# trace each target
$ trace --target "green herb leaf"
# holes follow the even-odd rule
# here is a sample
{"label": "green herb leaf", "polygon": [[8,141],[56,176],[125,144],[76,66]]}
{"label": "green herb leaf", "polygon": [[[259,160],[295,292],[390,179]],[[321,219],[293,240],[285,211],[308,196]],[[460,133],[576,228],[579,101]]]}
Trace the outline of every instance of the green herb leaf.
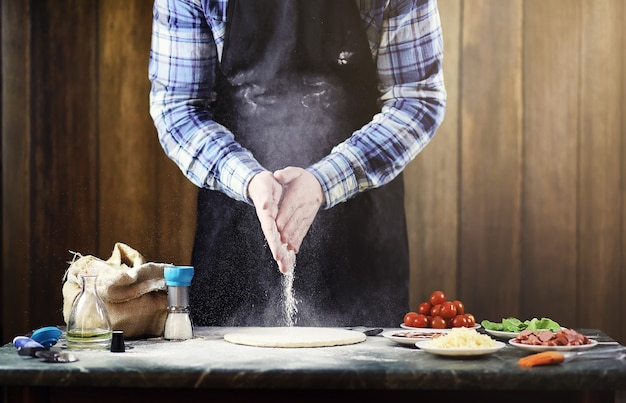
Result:
{"label": "green herb leaf", "polygon": [[556,322],[548,318],[544,317],[540,319],[534,318],[525,322],[527,322],[527,329],[534,331],[545,330],[558,331],[561,326]]}
{"label": "green herb leaf", "polygon": [[542,319],[533,318],[529,320],[522,321],[517,318],[510,317],[508,318],[503,318],[501,322],[494,322],[487,320],[481,321],[481,325],[488,330],[512,332],[520,332],[527,329],[532,331],[549,330],[556,332],[562,327],[555,321],[551,319],[543,317]]}
{"label": "green herb leaf", "polygon": [[489,330],[499,331],[503,331],[503,327],[502,323],[487,321],[489,320],[482,320],[481,323],[482,327]]}

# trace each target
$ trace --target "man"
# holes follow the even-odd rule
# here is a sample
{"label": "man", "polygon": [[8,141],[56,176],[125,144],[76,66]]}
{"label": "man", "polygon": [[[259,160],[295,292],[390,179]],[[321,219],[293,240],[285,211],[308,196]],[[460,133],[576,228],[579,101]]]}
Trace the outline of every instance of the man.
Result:
{"label": "man", "polygon": [[155,0],[150,69],[151,111],[164,151],[198,188],[198,219],[192,261],[196,271],[189,298],[195,325],[281,325],[282,274],[293,271],[298,309],[297,325],[347,326],[351,325],[396,326],[408,309],[408,249],[405,224],[402,170],[426,146],[444,117],[445,97],[442,68],[443,46],[436,0],[229,0]]}

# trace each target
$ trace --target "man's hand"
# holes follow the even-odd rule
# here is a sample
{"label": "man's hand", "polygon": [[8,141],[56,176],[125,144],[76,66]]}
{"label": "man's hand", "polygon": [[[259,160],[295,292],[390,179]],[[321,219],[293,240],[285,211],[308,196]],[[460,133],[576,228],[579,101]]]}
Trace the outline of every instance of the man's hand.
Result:
{"label": "man's hand", "polygon": [[286,273],[292,270],[295,263],[295,252],[288,250],[287,246],[283,244],[276,224],[276,220],[278,213],[279,202],[283,193],[283,187],[273,176],[269,171],[258,173],[250,182],[248,188],[249,197],[253,201],[260,224],[273,256],[277,263],[281,272]]}
{"label": "man's hand", "polygon": [[283,186],[282,199],[280,202],[276,219],[277,230],[280,234],[281,242],[287,244],[288,249],[298,253],[300,247],[303,239],[307,233],[320,207],[324,200],[324,195],[320,184],[314,175],[304,169],[295,167],[288,167],[274,172],[274,178]]}

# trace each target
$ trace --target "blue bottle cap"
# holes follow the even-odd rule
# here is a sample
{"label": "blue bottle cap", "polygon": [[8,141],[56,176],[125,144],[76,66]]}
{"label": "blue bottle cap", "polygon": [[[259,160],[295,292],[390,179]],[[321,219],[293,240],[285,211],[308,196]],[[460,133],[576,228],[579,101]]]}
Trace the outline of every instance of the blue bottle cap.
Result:
{"label": "blue bottle cap", "polygon": [[39,343],[45,347],[50,347],[56,344],[62,334],[61,330],[56,327],[52,326],[44,327],[39,329],[35,330],[31,336],[31,339]]}
{"label": "blue bottle cap", "polygon": [[166,266],[164,269],[164,276],[166,280],[166,284],[169,286],[190,286],[194,274],[194,270],[193,266]]}

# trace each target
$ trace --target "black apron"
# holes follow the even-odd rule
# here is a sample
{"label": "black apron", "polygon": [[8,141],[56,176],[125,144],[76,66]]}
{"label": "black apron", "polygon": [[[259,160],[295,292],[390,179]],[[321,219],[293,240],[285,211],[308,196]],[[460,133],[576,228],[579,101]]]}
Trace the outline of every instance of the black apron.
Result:
{"label": "black apron", "polygon": [[[251,151],[257,160],[270,171],[290,166],[308,167],[328,154],[331,149],[369,121],[377,111],[377,76],[360,16],[354,0],[231,0],[228,5],[226,38],[222,57],[214,119],[230,129],[238,142]],[[408,308],[408,251],[404,210],[404,190],[401,176],[382,188],[367,192],[327,210],[320,210],[303,242],[296,259],[293,289],[298,302],[295,326],[398,326]],[[196,269],[190,292],[190,305],[193,323],[198,326],[284,326],[281,276],[260,228],[254,207],[234,200],[217,191],[201,189],[198,196],[198,219],[192,262]]]}

